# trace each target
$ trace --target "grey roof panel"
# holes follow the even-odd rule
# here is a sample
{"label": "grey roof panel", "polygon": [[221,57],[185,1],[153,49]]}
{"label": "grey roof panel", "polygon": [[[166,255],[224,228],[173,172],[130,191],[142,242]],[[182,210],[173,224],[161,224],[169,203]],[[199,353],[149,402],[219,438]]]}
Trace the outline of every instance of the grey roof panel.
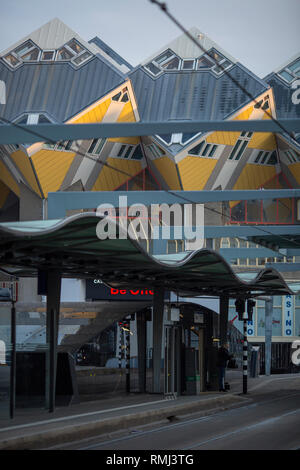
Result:
{"label": "grey roof panel", "polygon": [[278,118],[300,118],[300,105],[295,105],[292,101],[292,95],[295,91],[295,89],[292,89],[290,85],[278,77],[276,73],[273,73],[268,75],[265,79],[269,84],[273,88],[276,106],[276,113]]}
{"label": "grey roof panel", "polygon": [[[249,97],[224,74],[217,78],[211,71],[175,72],[165,72],[156,79],[152,78],[143,68],[139,67],[130,73],[129,77],[132,81],[136,96],[140,115],[143,121],[170,120],[178,119],[197,120],[205,120],[224,119],[228,117],[250,101]],[[268,88],[267,84],[253,75],[237,63],[231,68],[230,73],[254,98]]]}
{"label": "grey roof panel", "polygon": [[13,120],[21,114],[27,112],[46,112],[56,121],[63,122],[70,118],[92,103],[99,99],[121,83],[125,81],[124,76],[100,57],[95,57],[77,70],[67,63],[37,64],[25,64],[12,72],[0,59],[0,79],[6,83],[7,91],[7,104],[1,106],[1,115],[7,119]]}

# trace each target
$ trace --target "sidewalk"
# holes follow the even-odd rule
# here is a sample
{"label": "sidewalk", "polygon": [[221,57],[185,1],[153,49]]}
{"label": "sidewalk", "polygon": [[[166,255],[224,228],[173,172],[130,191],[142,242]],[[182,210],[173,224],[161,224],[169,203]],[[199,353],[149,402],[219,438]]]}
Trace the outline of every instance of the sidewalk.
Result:
{"label": "sidewalk", "polygon": [[[242,391],[242,371],[228,370],[226,378],[231,385],[230,393],[205,392],[198,396],[182,396],[175,399],[164,399],[163,395],[149,394],[118,394],[113,397],[71,405],[67,407],[58,407],[52,415],[45,410],[37,409],[17,409],[15,420],[0,420],[0,450],[7,449],[13,450],[22,449],[39,449],[67,442],[125,429],[163,420],[175,416],[183,415],[197,412],[206,415],[225,408],[240,406],[249,401],[252,397],[240,395]],[[275,387],[281,377],[277,376],[261,377],[249,380],[249,391],[262,387]],[[285,374],[282,380],[290,378],[300,380],[300,374]]]}

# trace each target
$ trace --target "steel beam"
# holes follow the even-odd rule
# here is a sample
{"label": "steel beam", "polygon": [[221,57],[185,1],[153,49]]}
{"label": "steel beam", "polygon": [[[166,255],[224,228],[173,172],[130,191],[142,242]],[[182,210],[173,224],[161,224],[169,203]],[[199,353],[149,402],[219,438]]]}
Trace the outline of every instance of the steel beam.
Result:
{"label": "steel beam", "polygon": [[181,133],[192,133],[220,131],[241,131],[282,133],[282,127],[288,132],[300,132],[300,119],[281,119],[277,122],[273,120],[236,120],[194,121],[190,122],[184,121],[119,123],[65,124],[40,124],[34,125],[0,124],[0,144],[11,144],[30,143],[47,141],[51,142],[55,142],[63,140],[72,140],[117,137],[122,137],[149,136],[158,134]]}

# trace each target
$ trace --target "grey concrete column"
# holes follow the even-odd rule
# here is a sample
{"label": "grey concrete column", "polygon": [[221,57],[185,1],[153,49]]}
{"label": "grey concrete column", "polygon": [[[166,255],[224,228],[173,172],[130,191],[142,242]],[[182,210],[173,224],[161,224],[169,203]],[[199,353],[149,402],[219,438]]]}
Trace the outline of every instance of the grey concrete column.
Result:
{"label": "grey concrete column", "polygon": [[220,298],[220,343],[221,345],[226,342],[227,342],[227,337],[228,319],[229,301],[229,297],[226,295],[222,295]]}
{"label": "grey concrete column", "polygon": [[153,393],[161,393],[161,369],[162,347],[163,326],[164,304],[164,289],[160,287],[156,287],[154,292],[153,305]]}
{"label": "grey concrete column", "polygon": [[271,359],[272,339],[272,321],[273,301],[273,297],[271,296],[270,298],[265,300],[265,375],[271,375]]}
{"label": "grey concrete column", "polygon": [[46,344],[47,348],[46,353],[46,376],[45,385],[46,407],[49,412],[53,412],[55,408],[56,373],[57,359],[57,343],[59,319],[61,286],[61,276],[59,272],[55,270],[49,270],[47,274],[47,296],[46,319]]}
{"label": "grey concrete column", "polygon": [[146,335],[146,310],[142,310],[144,311],[137,312],[136,316],[137,332],[138,361],[138,369],[139,391],[144,394],[146,390],[146,344],[147,340]]}

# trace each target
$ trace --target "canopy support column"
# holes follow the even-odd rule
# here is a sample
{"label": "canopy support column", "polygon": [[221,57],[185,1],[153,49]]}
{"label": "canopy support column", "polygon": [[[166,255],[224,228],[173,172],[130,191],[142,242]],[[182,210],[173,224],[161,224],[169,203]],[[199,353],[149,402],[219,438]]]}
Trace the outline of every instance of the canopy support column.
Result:
{"label": "canopy support column", "polygon": [[46,313],[46,342],[47,346],[46,357],[46,381],[45,386],[46,408],[50,412],[54,412],[55,406],[56,377],[57,355],[57,344],[60,306],[61,280],[61,275],[59,271],[55,270],[49,270],[47,273],[47,304]]}
{"label": "canopy support column", "polygon": [[220,300],[220,343],[221,345],[227,342],[227,338],[228,320],[229,300],[229,297],[226,295],[221,295]]}
{"label": "canopy support column", "polygon": [[162,345],[163,324],[164,306],[164,288],[160,287],[155,287],[154,293],[153,304],[153,393],[161,393],[161,367]]}
{"label": "canopy support column", "polygon": [[136,313],[137,331],[138,355],[138,369],[139,385],[139,389],[140,393],[145,393],[146,389],[146,345],[147,341],[146,332],[146,309]]}
{"label": "canopy support column", "polygon": [[272,338],[272,318],[273,302],[273,298],[271,295],[271,297],[265,300],[265,375],[269,376],[270,374],[271,376],[271,360]]}

